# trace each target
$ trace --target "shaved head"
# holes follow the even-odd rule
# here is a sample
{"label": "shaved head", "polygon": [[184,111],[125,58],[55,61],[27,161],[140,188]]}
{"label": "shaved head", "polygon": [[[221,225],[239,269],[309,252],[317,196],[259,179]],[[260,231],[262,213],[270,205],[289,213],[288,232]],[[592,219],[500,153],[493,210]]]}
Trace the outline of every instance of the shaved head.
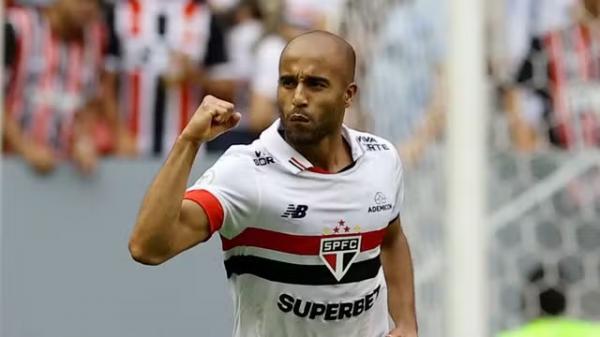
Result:
{"label": "shaved head", "polygon": [[320,31],[313,31],[299,36],[290,41],[282,52],[279,64],[279,79],[277,100],[286,141],[296,147],[313,146],[322,142],[326,139],[341,137],[341,130],[345,111],[350,105],[357,91],[357,86],[354,80],[354,71],[356,59],[354,50],[345,40],[331,33]]}
{"label": "shaved head", "polygon": [[344,39],[332,33],[325,31],[317,30],[302,34],[289,41],[282,53],[282,60],[288,51],[299,51],[307,54],[314,53],[328,54],[327,59],[343,67],[339,70],[343,71],[345,80],[349,83],[354,82],[356,59],[356,54],[353,47]]}

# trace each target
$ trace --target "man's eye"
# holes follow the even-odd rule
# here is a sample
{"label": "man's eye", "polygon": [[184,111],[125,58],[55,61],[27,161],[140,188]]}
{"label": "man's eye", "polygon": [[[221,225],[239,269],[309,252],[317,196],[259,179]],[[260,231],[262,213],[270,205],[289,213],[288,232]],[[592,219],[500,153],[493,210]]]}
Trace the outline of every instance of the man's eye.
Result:
{"label": "man's eye", "polygon": [[284,78],[280,80],[281,85],[285,87],[290,87],[294,85],[295,83],[294,79]]}
{"label": "man's eye", "polygon": [[310,87],[319,88],[325,88],[326,86],[326,84],[322,81],[309,81],[308,84]]}

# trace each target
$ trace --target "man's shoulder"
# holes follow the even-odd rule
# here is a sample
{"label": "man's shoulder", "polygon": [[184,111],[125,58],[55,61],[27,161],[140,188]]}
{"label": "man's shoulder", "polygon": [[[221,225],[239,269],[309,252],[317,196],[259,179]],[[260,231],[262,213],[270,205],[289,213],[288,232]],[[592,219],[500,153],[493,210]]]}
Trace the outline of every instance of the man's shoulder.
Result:
{"label": "man's shoulder", "polygon": [[225,161],[234,165],[245,168],[249,167],[260,166],[255,162],[259,161],[267,160],[271,157],[269,152],[259,139],[258,139],[250,144],[240,145],[232,145],[223,153],[219,159],[219,161]]}

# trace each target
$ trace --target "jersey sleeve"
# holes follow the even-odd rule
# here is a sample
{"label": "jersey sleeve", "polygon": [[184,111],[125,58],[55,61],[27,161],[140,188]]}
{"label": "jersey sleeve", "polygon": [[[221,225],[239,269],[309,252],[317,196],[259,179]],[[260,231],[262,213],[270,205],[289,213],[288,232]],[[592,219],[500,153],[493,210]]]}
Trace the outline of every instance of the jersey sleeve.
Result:
{"label": "jersey sleeve", "polygon": [[212,234],[218,231],[227,237],[232,236],[241,231],[242,227],[252,222],[259,205],[257,184],[256,180],[255,169],[250,159],[242,154],[229,150],[186,191],[184,198],[195,202],[203,208],[208,218]]}
{"label": "jersey sleeve", "polygon": [[390,223],[397,218],[402,212],[402,206],[404,199],[404,186],[403,167],[401,161],[397,152],[393,151],[394,155],[393,172],[393,176],[392,181],[394,185],[396,194],[395,192],[394,202],[391,214],[392,214],[392,219],[390,219]]}

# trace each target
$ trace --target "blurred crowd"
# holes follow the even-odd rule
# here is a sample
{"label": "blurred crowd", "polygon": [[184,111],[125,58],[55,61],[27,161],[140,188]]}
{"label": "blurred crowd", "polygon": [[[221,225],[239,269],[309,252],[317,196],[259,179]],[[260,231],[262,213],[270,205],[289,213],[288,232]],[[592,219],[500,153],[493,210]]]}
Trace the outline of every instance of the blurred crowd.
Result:
{"label": "blurred crowd", "polygon": [[[432,0],[403,0],[385,1],[386,14],[373,18],[357,18],[363,21],[356,25],[348,11],[359,14],[362,7],[382,5],[377,1],[329,0],[5,0],[5,94],[4,153],[22,156],[37,172],[50,172],[62,159],[70,159],[84,172],[92,172],[103,155],[136,158],[164,156],[204,95],[210,94],[234,102],[243,116],[241,127],[207,144],[206,151],[222,151],[232,144],[249,143],[278,116],[275,102],[279,54],[288,40],[303,32],[318,29],[337,31],[355,45],[359,56],[357,71],[361,95],[347,117],[348,125],[384,136],[395,143],[407,166],[417,165],[426,152],[444,136],[445,84],[444,68],[447,51],[447,2]],[[600,0],[505,0],[489,3],[489,73],[497,92],[497,110],[502,112],[511,146],[520,151],[534,151],[548,148],[579,149],[599,144],[600,70]]]}
{"label": "blurred crowd", "polygon": [[297,35],[314,29],[326,29],[337,5],[337,0],[287,0],[283,1],[263,0],[134,0],[112,1],[88,0],[25,0],[6,2],[5,25],[5,95],[4,154],[21,155],[38,173],[50,172],[61,160],[70,159],[85,173],[93,172],[101,156],[116,156],[136,158],[164,156],[197,107],[202,97],[209,94],[234,102],[237,110],[244,115],[240,128],[206,145],[206,151],[222,151],[232,144],[249,143],[276,118],[275,98],[278,79],[278,58],[287,41]]}
{"label": "blurred crowd", "polygon": [[[332,30],[346,38],[356,49],[359,95],[345,117],[347,125],[383,136],[395,144],[407,169],[407,186],[415,185],[415,213],[422,210],[425,225],[432,223],[432,205],[443,205],[440,180],[442,163],[439,155],[443,137],[447,104],[445,67],[448,53],[449,0],[6,0],[4,32],[4,92],[3,155],[20,156],[38,173],[49,173],[62,162],[71,161],[85,174],[93,173],[102,157],[143,158],[164,157],[204,96],[208,94],[233,102],[242,116],[241,126],[205,145],[204,152],[222,152],[233,144],[251,143],[277,116],[276,97],[279,55],[288,41],[299,34],[316,29]],[[511,155],[549,153],[597,149],[600,144],[600,0],[487,0],[486,35],[488,82],[492,90],[491,111],[492,146]],[[521,181],[505,162],[495,166],[505,176],[492,192],[517,185],[530,188],[534,181]],[[580,185],[588,185],[595,200],[600,200],[599,175],[594,172],[593,183],[575,182]],[[579,200],[582,188],[569,182],[567,200]],[[521,177],[539,178],[533,168]],[[434,231],[426,232],[429,241]]]}

